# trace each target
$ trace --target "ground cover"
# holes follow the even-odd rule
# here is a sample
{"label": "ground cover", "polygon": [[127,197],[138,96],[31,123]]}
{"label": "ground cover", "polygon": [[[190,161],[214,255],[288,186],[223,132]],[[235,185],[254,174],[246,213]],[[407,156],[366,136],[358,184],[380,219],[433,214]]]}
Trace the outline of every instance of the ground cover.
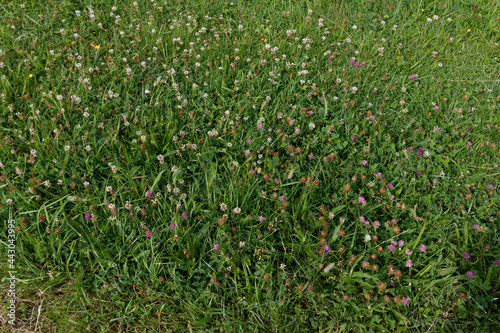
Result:
{"label": "ground cover", "polygon": [[[49,1],[3,1],[0,12],[0,207],[1,248],[0,325],[5,331],[68,332],[230,332],[235,331],[278,332],[495,331],[499,329],[500,252],[499,247],[499,73],[500,7],[496,1],[263,1]],[[15,319],[9,318],[11,300],[15,300]]]}

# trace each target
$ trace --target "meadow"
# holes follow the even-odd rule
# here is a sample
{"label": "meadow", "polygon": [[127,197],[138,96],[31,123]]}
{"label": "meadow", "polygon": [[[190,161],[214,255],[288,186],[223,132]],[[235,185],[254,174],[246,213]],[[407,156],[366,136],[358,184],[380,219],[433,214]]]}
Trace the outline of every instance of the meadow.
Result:
{"label": "meadow", "polygon": [[251,1],[189,0],[29,1],[13,0],[0,3],[0,327],[2,332],[498,332],[500,328],[500,168],[500,84],[500,4],[496,1],[455,1],[315,0],[297,1],[259,0]]}

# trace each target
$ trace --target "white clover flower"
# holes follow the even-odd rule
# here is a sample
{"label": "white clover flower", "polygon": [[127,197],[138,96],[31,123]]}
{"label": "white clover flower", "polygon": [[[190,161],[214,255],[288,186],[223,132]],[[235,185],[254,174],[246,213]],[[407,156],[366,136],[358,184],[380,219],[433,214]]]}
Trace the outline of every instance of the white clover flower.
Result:
{"label": "white clover flower", "polygon": [[365,234],[364,241],[366,242],[371,241],[371,236],[367,234],[366,236]]}

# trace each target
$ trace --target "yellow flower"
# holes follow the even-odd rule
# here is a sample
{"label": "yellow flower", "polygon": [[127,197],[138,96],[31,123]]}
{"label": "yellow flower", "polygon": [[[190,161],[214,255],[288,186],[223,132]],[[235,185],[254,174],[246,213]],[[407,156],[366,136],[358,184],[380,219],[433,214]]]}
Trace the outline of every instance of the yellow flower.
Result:
{"label": "yellow flower", "polygon": [[32,78],[34,76],[31,74],[29,74],[29,78]]}
{"label": "yellow flower", "polygon": [[267,39],[264,39],[264,42],[267,42]]}
{"label": "yellow flower", "polygon": [[423,12],[424,12],[424,9],[420,10]]}
{"label": "yellow flower", "polygon": [[467,32],[471,32],[471,29],[468,29]]}
{"label": "yellow flower", "polygon": [[101,47],[98,45],[96,45],[95,48],[98,49]]}

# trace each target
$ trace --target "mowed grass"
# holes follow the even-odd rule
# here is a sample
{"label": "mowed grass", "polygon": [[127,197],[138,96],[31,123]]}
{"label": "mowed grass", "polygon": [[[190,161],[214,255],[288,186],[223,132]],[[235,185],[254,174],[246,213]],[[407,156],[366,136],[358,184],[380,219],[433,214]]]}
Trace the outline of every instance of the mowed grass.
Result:
{"label": "mowed grass", "polygon": [[[0,196],[2,272],[0,324],[4,332],[400,332],[493,332],[499,330],[500,251],[499,246],[500,184],[499,73],[500,7],[497,1],[254,1],[16,1],[0,4]],[[9,273],[16,270],[16,317],[14,325],[8,324]],[[15,224],[15,257],[9,256],[8,220]]]}

